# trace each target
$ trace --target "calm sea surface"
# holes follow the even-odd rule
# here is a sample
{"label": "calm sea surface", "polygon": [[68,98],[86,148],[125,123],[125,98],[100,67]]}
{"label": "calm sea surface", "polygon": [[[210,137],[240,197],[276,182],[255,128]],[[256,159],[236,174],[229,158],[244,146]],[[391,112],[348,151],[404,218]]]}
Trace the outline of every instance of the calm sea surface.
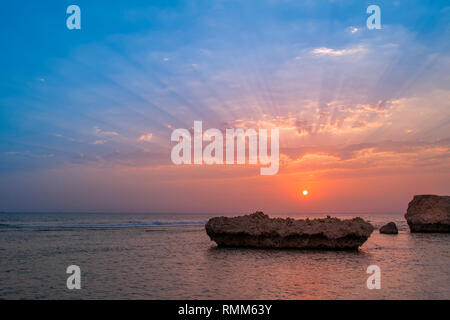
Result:
{"label": "calm sea surface", "polygon": [[[401,230],[397,236],[379,234],[377,229],[358,252],[244,249],[221,249],[209,240],[204,230],[204,224],[211,215],[115,214],[0,213],[0,299],[450,299],[450,234],[410,234],[402,214],[359,214],[377,227],[390,221],[395,221]],[[81,290],[68,290],[66,286],[66,268],[72,264],[80,266],[82,275]],[[366,284],[367,277],[366,270],[369,265],[378,265],[381,269],[381,290],[368,290]],[[357,215],[337,215],[342,218],[350,218]],[[292,216],[300,218],[307,216]]]}

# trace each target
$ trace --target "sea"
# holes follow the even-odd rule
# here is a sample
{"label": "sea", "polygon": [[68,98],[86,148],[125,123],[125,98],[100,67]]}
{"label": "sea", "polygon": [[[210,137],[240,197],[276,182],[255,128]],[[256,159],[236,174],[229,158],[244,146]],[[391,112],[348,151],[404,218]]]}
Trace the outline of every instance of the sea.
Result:
{"label": "sea", "polygon": [[[0,213],[0,299],[293,299],[450,299],[450,234],[411,234],[402,214],[328,214],[346,219],[359,216],[373,224],[377,228],[358,251],[290,250],[232,248],[219,248],[207,236],[204,226],[208,219],[218,214],[70,213]],[[80,271],[80,289],[68,289],[67,280],[72,274],[66,270],[72,265],[78,266]],[[399,227],[399,235],[380,234],[378,228],[391,220]],[[369,266],[379,266],[379,289],[367,285],[371,275]],[[289,216],[297,219],[323,217],[327,214],[299,214]],[[270,216],[288,217],[279,214]]]}

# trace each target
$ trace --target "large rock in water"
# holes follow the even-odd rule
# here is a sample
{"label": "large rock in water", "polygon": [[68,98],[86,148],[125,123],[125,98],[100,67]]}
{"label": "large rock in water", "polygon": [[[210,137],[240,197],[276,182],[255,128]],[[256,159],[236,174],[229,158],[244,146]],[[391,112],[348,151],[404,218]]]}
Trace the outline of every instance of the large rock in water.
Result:
{"label": "large rock in water", "polygon": [[228,217],[219,217],[211,218],[207,223],[205,227],[208,236],[220,246],[237,247],[280,248],[325,249],[337,250],[352,249],[356,249],[366,241],[373,231],[373,226],[369,223],[360,218],[356,218],[349,220],[342,220],[335,218],[296,220],[289,218],[285,219],[279,218],[270,218],[262,212],[257,212],[250,215],[241,216],[232,218]]}
{"label": "large rock in water", "polygon": [[450,232],[450,196],[424,195],[416,195],[409,204],[405,217],[410,228],[411,232]]}

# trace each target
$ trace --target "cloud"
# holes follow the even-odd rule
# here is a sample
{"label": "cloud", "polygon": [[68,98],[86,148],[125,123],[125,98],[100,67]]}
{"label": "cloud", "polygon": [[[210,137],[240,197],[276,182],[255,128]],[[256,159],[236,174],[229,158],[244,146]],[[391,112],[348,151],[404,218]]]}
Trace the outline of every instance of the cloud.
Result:
{"label": "cloud", "polygon": [[120,134],[114,131],[104,131],[99,128],[95,126],[94,129],[95,133],[98,135],[114,136],[118,136]]}
{"label": "cloud", "polygon": [[296,148],[282,148],[280,152],[286,155],[293,160],[301,160],[308,155],[333,157],[336,160],[342,161],[351,160],[357,160],[363,154],[369,153],[373,155],[378,154],[388,154],[407,157],[422,158],[432,158],[436,155],[440,156],[445,155],[450,156],[450,138],[435,141],[413,140],[397,141],[391,140],[387,140],[376,142],[370,142],[351,144],[344,146],[323,145],[321,146],[304,146]]}
{"label": "cloud", "polygon": [[366,51],[366,48],[362,46],[358,46],[358,47],[350,49],[346,49],[336,50],[331,48],[323,47],[317,48],[313,50],[312,51],[313,54],[320,56],[340,56],[353,54],[362,52]]}
{"label": "cloud", "polygon": [[338,174],[342,177],[356,177],[369,172],[386,175],[405,173],[422,173],[426,171],[441,171],[450,170],[450,139],[443,139],[436,141],[382,141],[374,143],[361,143],[339,147],[331,145],[310,147],[306,146],[298,148],[285,148],[280,150],[281,155],[280,172],[285,173],[305,173],[325,175]]}
{"label": "cloud", "polygon": [[149,133],[141,136],[137,139],[138,141],[149,142],[152,140],[152,133]]}
{"label": "cloud", "polygon": [[98,145],[103,144],[107,141],[103,140],[97,140],[95,141],[91,144]]}
{"label": "cloud", "polygon": [[389,121],[395,105],[393,101],[389,100],[380,100],[372,104],[348,104],[344,101],[332,101],[321,107],[316,103],[311,104],[311,107],[303,106],[300,112],[290,112],[285,115],[278,115],[262,114],[257,117],[241,118],[226,124],[227,127],[237,127],[245,129],[254,128],[262,128],[266,129],[275,128],[279,128],[283,137],[283,131],[291,135],[290,139],[296,135],[304,137],[314,135],[332,135],[337,136],[347,134],[360,134],[364,130],[370,130],[389,125]]}

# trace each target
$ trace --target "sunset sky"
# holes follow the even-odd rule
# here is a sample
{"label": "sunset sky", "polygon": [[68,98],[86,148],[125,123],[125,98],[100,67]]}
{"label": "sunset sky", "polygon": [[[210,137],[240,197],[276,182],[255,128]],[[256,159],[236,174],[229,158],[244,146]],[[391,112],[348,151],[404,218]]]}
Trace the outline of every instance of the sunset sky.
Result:
{"label": "sunset sky", "polygon": [[[450,3],[446,1],[321,1],[303,0],[89,1],[16,1],[0,4],[0,23],[0,211],[77,211],[238,213],[262,210],[268,213],[364,212],[404,212],[414,193],[450,194]],[[195,120],[202,120],[204,128],[280,128],[280,170],[275,176],[260,176],[259,165],[187,165],[177,166],[171,163],[171,133],[176,128],[191,128]],[[72,3],[81,7],[81,30],[67,30],[66,9]],[[372,3],[381,7],[381,30],[368,30],[366,9]]]}

